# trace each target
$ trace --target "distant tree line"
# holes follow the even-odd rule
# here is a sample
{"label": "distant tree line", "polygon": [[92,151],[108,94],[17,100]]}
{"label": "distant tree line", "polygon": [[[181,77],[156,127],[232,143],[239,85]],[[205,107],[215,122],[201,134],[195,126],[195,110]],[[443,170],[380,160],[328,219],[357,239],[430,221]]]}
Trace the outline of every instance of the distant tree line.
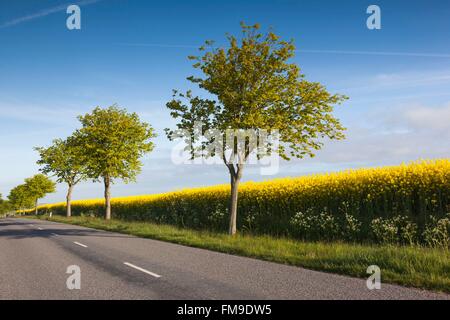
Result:
{"label": "distant tree line", "polygon": [[26,179],[24,183],[12,189],[8,197],[8,208],[21,212],[34,207],[34,212],[38,215],[38,202],[47,195],[56,191],[56,184],[48,176],[55,178],[57,183],[65,183],[67,187],[66,204],[68,217],[71,217],[71,200],[74,187],[83,180],[102,181],[104,185],[105,207],[105,219],[111,219],[111,186],[117,178],[127,182],[135,180],[142,167],[141,157],[146,153],[152,151],[154,145],[151,140],[155,137],[154,130],[149,124],[141,121],[136,113],[130,113],[114,105],[105,109],[97,107],[90,113],[78,117],[82,127],[65,139],[55,139],[49,147],[35,147],[40,157],[37,162],[40,166],[41,173]]}
{"label": "distant tree line", "polygon": [[36,215],[38,212],[38,201],[46,196],[47,194],[55,192],[56,188],[56,184],[46,176],[42,174],[37,174],[32,177],[25,179],[24,183],[13,188],[8,196],[9,202],[10,207],[21,212],[30,207],[34,206]]}
{"label": "distant tree line", "polygon": [[10,205],[9,201],[3,199],[1,193],[0,196],[0,216],[1,216],[11,211],[12,210]]}

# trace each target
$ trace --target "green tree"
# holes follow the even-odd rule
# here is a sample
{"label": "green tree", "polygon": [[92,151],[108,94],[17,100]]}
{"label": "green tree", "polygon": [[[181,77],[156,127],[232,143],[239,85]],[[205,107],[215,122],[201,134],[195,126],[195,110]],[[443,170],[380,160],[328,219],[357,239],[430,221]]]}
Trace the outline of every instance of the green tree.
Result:
{"label": "green tree", "polygon": [[230,45],[226,48],[214,48],[211,40],[200,48],[201,55],[188,57],[195,62],[193,67],[200,70],[203,75],[198,77],[192,76],[187,79],[208,92],[209,100],[194,96],[192,92],[182,93],[174,91],[173,99],[166,105],[171,111],[172,117],[179,120],[175,130],[166,129],[167,137],[172,140],[182,132],[190,131],[192,135],[185,138],[189,145],[195,137],[195,124],[198,120],[203,123],[203,130],[217,130],[222,136],[218,139],[204,139],[198,144],[194,144],[192,156],[214,143],[220,143],[219,154],[211,153],[222,158],[229,171],[231,179],[231,190],[229,212],[230,216],[229,233],[233,235],[236,231],[238,188],[247,159],[256,147],[246,138],[242,143],[235,140],[230,144],[225,143],[227,130],[265,130],[271,134],[277,130],[279,146],[268,150],[287,160],[294,157],[314,156],[314,152],[323,146],[322,138],[342,139],[344,128],[332,114],[334,105],[339,104],[347,98],[338,94],[330,94],[321,83],[307,81],[297,65],[288,61],[296,54],[293,41],[283,41],[271,31],[264,35],[259,32],[259,25],[249,26],[242,24],[243,35],[240,40],[231,35],[226,36]]}
{"label": "green tree", "polygon": [[10,208],[10,203],[2,198],[2,194],[0,194],[0,215],[2,215],[8,212]]}
{"label": "green tree", "polygon": [[17,186],[11,190],[9,195],[8,196],[9,201],[12,208],[13,209],[17,210],[22,211],[25,209],[30,208],[33,206],[34,202],[29,189],[27,185],[23,184],[18,186]]}
{"label": "green tree", "polygon": [[35,208],[35,214],[38,215],[38,203],[39,199],[44,198],[47,194],[52,193],[56,191],[56,184],[45,175],[43,174],[37,174],[32,177],[25,179],[25,186],[28,190],[27,191],[29,195],[34,202]]}
{"label": "green tree", "polygon": [[125,183],[135,180],[137,175],[141,170],[142,164],[140,159],[144,154],[153,150],[154,145],[151,140],[156,136],[151,125],[141,121],[136,113],[129,113],[124,109],[118,108],[116,104],[108,108],[104,109],[99,107],[95,108],[91,113],[78,117],[83,127],[75,133],[83,142],[83,147],[86,157],[87,176],[95,181],[103,180],[105,191],[104,193],[106,210],[105,215],[106,220],[111,218],[111,198],[110,187],[115,179],[122,179]]}
{"label": "green tree", "polygon": [[86,178],[85,154],[80,139],[75,136],[71,136],[65,140],[58,139],[54,140],[52,145],[47,148],[38,147],[34,149],[39,153],[40,158],[37,162],[38,165],[42,166],[41,171],[45,174],[52,174],[57,177],[57,183],[66,183],[68,186],[66,197],[66,213],[67,217],[71,217],[71,201],[73,190],[75,185]]}

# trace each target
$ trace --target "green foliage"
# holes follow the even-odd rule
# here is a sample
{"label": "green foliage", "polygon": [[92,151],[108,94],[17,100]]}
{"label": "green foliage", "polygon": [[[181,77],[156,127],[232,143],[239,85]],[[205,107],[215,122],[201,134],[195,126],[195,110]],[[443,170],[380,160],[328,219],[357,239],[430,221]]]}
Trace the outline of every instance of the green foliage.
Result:
{"label": "green foliage", "polygon": [[140,121],[139,116],[135,113],[127,113],[125,109],[121,109],[114,105],[105,109],[99,107],[95,108],[92,113],[78,117],[83,127],[73,135],[82,142],[83,151],[85,155],[86,175],[95,180],[106,177],[110,179],[119,178],[126,182],[135,180],[136,176],[140,172],[142,165],[140,158],[146,153],[152,151],[154,145],[150,140],[155,136],[153,128],[148,124]]}
{"label": "green foliage", "polygon": [[305,212],[299,212],[291,219],[291,223],[296,232],[297,237],[302,239],[309,240],[335,240],[339,233],[339,225],[334,216],[330,214],[325,210],[319,214],[315,214],[312,210],[308,210]]}
{"label": "green foliage", "polygon": [[85,164],[87,156],[84,151],[82,143],[75,135],[64,140],[58,139],[54,140],[52,145],[47,148],[38,147],[34,149],[39,153],[40,158],[36,163],[42,167],[41,171],[45,174],[54,174],[57,178],[57,183],[66,183],[70,186],[74,186],[80,181],[85,178],[86,171]]}
{"label": "green foliage", "polygon": [[347,213],[342,216],[336,216],[329,213],[325,207],[324,210],[318,214],[311,209],[301,212],[296,213],[291,219],[290,224],[290,229],[294,232],[293,236],[298,239],[309,240],[331,241],[336,240],[355,241],[361,238],[361,222],[353,216]]}
{"label": "green foliage", "polygon": [[30,178],[25,179],[25,186],[30,197],[36,202],[40,199],[44,197],[48,194],[56,191],[56,184],[45,175],[43,174],[37,174]]}
{"label": "green foliage", "polygon": [[[208,41],[205,46],[200,49],[203,55],[189,57],[195,61],[194,67],[202,71],[204,77],[189,76],[189,80],[211,94],[215,99],[203,99],[194,95],[190,91],[185,94],[174,93],[174,99],[167,104],[173,117],[180,120],[176,129],[193,131],[195,121],[202,121],[205,125],[205,129],[218,129],[223,135],[227,129],[279,130],[281,143],[278,152],[286,160],[291,156],[300,157],[307,155],[314,156],[313,150],[321,149],[322,143],[319,138],[340,139],[344,137],[342,133],[344,129],[337,119],[332,116],[333,106],[342,102],[346,97],[338,94],[332,95],[320,83],[307,81],[297,65],[288,61],[295,55],[295,47],[292,41],[283,41],[271,31],[265,35],[259,33],[259,25],[249,26],[242,24],[243,35],[240,41],[234,36],[228,35],[229,48],[225,49],[212,47],[212,42]],[[250,150],[238,150],[245,160]],[[168,135],[171,139],[174,131],[167,129]],[[212,141],[204,141],[204,146]]]}
{"label": "green foliage", "polygon": [[3,199],[1,193],[0,195],[0,215],[3,215],[8,212],[12,210],[10,202]]}
{"label": "green foliage", "polygon": [[354,216],[346,212],[345,211],[342,221],[341,229],[340,234],[343,240],[350,241],[355,241],[361,238],[361,230],[362,222],[360,221]]}
{"label": "green foliage", "polygon": [[48,194],[56,191],[56,184],[45,175],[43,174],[38,174],[30,178],[25,179],[25,184],[19,186],[15,189],[12,190],[10,195],[12,198],[11,202],[15,204],[17,209],[22,209],[31,207],[33,202],[35,207],[35,214],[38,214],[38,200],[44,197]]}
{"label": "green foliage", "polygon": [[8,197],[10,204],[13,209],[20,210],[30,208],[35,204],[35,200],[32,195],[27,185],[23,184],[18,186],[17,186],[11,190],[9,195],[8,196]]}
{"label": "green foliage", "polygon": [[424,231],[423,236],[425,241],[429,246],[446,248],[450,248],[450,213],[448,213],[446,217],[439,219],[431,215]]}
{"label": "green foliage", "polygon": [[394,244],[408,244],[410,245],[416,243],[418,234],[417,229],[417,225],[411,222],[408,217],[404,216],[396,216],[391,218],[377,218],[372,221],[371,226],[373,234],[376,240],[381,243]]}

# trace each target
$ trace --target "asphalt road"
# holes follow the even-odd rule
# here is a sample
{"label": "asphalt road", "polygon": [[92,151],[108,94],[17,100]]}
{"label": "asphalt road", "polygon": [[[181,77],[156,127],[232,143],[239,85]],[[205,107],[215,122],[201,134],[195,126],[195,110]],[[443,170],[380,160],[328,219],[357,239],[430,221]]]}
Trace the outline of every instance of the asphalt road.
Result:
{"label": "asphalt road", "polygon": [[[158,241],[46,221],[21,219],[0,219],[0,299],[450,299],[450,295],[440,294],[393,285],[383,284],[380,290],[367,290],[365,279],[358,279],[225,254]],[[81,271],[81,289],[69,290],[66,284],[67,278],[72,275],[65,272],[70,265],[79,266]]]}

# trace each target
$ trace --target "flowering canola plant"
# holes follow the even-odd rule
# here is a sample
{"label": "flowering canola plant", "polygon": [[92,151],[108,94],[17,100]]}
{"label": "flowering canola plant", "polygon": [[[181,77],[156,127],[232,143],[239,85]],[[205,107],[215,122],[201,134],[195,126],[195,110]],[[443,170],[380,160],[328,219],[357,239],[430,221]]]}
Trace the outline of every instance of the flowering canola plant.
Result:
{"label": "flowering canola plant", "polygon": [[[362,224],[361,231],[368,233],[371,221],[376,218],[391,218],[399,215],[406,216],[420,228],[425,226],[430,216],[443,217],[450,211],[450,159],[438,159],[436,160],[423,160],[397,166],[355,169],[332,173],[310,175],[293,178],[281,178],[263,182],[248,182],[240,184],[239,193],[238,225],[241,230],[254,232],[288,236],[297,234],[295,219],[298,214],[307,212],[312,215],[327,214],[337,221],[349,216],[353,217]],[[227,209],[230,190],[229,185],[219,185],[209,187],[185,189],[168,193],[114,198],[112,202],[113,218],[134,221],[149,221],[199,229],[225,230],[228,222]],[[99,199],[72,201],[72,215],[102,216],[104,211],[104,199]],[[41,211],[65,215],[65,202],[39,206]]]}

